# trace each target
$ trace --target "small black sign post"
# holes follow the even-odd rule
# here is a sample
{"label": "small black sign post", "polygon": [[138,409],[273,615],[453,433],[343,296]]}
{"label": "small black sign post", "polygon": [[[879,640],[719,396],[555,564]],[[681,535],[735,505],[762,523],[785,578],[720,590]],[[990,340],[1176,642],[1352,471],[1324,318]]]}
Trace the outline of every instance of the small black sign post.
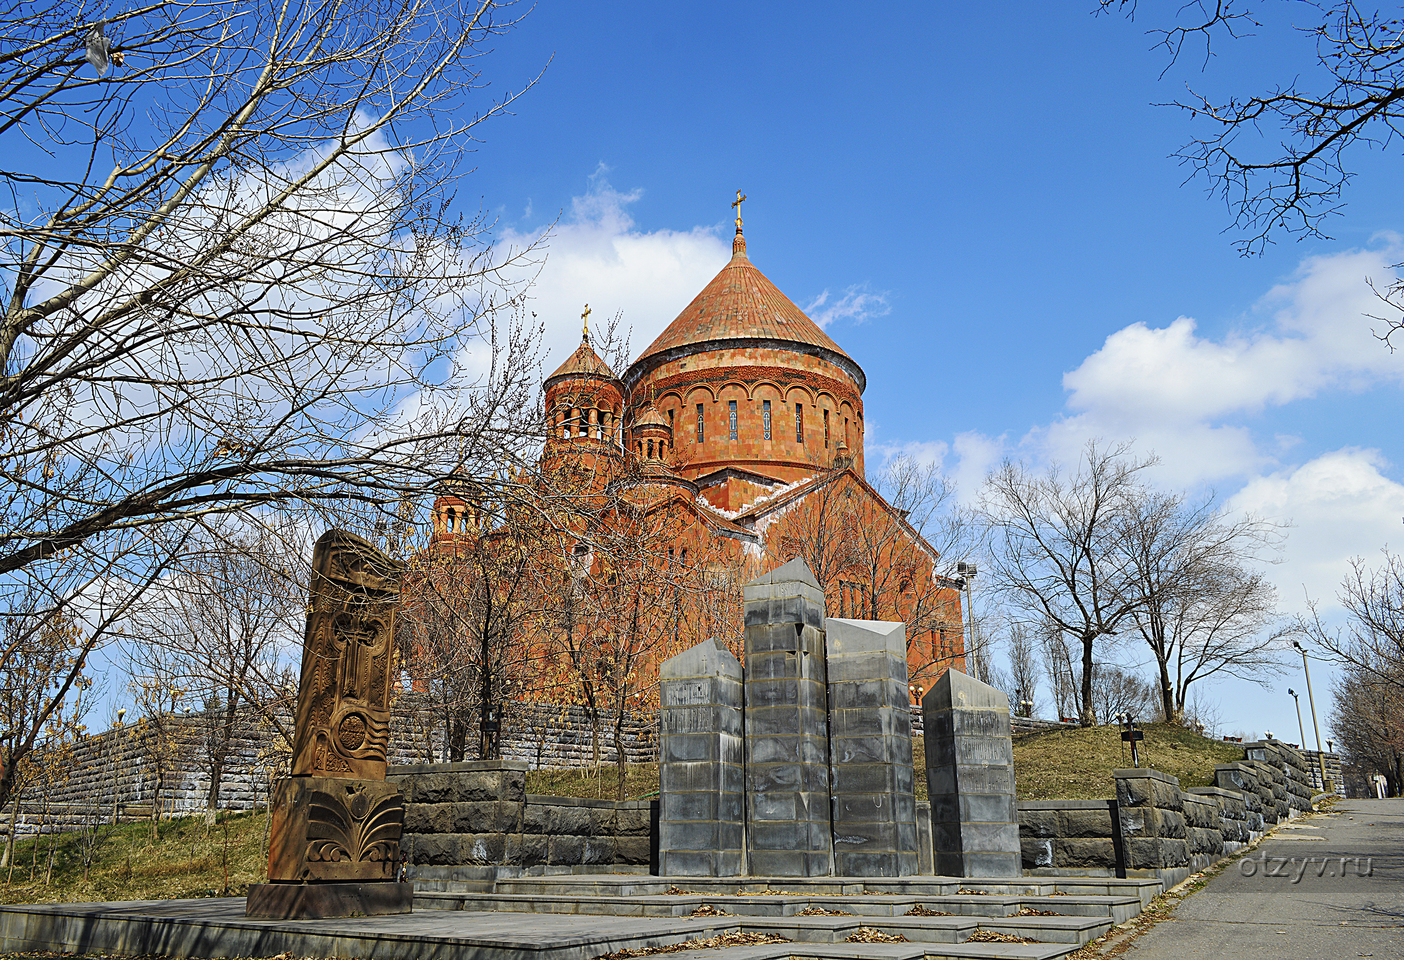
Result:
{"label": "small black sign post", "polygon": [[1122,723],[1121,741],[1130,743],[1133,767],[1139,767],[1138,742],[1144,740],[1144,731],[1135,729],[1134,716],[1129,713],[1118,715],[1117,719]]}

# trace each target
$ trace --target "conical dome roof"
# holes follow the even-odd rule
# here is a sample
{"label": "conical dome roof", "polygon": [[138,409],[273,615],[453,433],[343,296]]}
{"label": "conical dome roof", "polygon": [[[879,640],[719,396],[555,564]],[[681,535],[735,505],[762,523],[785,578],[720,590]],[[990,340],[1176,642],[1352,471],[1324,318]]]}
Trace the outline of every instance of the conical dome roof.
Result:
{"label": "conical dome roof", "polygon": [[866,381],[861,369],[831,338],[751,263],[746,252],[746,240],[738,233],[733,242],[733,258],[633,363],[625,377],[631,384],[657,364],[729,341],[764,341],[799,344],[823,354],[850,373],[862,391]]}
{"label": "conical dome roof", "polygon": [[590,376],[614,380],[615,374],[599,357],[585,338],[581,343],[571,356],[546,379],[546,383],[567,376]]}

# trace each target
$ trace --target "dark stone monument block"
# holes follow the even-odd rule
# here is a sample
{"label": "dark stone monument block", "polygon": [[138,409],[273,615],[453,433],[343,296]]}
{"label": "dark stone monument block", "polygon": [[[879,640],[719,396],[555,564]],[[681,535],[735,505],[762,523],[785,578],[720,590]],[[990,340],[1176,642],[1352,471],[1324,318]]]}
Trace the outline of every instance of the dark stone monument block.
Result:
{"label": "dark stone monument block", "polygon": [[749,873],[761,876],[825,876],[833,873],[823,591],[806,565],[798,558],[743,586],[746,661],[745,688],[746,799],[749,812]]}
{"label": "dark stone monument block", "polygon": [[923,700],[927,774],[931,805],[935,873],[939,875],[963,877],[1019,877],[1022,872],[1017,810],[1015,799],[1009,706],[1006,694],[952,669],[942,676]]}
{"label": "dark stone monument block", "polygon": [[709,639],[666,661],[661,667],[660,770],[659,869],[663,876],[735,876],[743,873],[745,842],[743,779],[743,684],[741,664],[723,645]]}
{"label": "dark stone monument block", "polygon": [[825,626],[835,875],[859,877],[896,877],[916,875],[919,870],[905,630],[903,623],[829,618]]}

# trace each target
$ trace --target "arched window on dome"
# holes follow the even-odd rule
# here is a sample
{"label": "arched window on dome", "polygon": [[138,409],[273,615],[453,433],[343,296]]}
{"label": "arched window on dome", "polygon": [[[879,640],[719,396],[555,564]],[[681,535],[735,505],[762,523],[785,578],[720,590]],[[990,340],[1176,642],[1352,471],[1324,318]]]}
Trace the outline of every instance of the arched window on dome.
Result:
{"label": "arched window on dome", "polygon": [[454,508],[448,508],[446,512],[446,531],[449,533],[454,533],[456,524],[456,514]]}
{"label": "arched window on dome", "polygon": [[670,450],[673,449],[673,438],[675,435],[675,409],[669,408],[667,412],[670,430],[670,438],[668,444]]}
{"label": "arched window on dome", "polygon": [[729,427],[729,440],[734,441],[738,440],[738,416],[737,401],[731,400],[728,407]]}
{"label": "arched window on dome", "polygon": [[769,442],[772,438],[772,424],[771,401],[767,399],[763,401],[762,411],[763,415],[763,429],[764,439]]}
{"label": "arched window on dome", "polygon": [[800,444],[804,443],[803,405],[802,401],[796,401],[795,406],[795,420],[796,442]]}
{"label": "arched window on dome", "polygon": [[696,404],[696,438],[698,443],[704,442],[704,407],[702,403]]}
{"label": "arched window on dome", "polygon": [[651,439],[647,441],[647,458],[651,460],[654,459],[654,441]]}
{"label": "arched window on dome", "polygon": [[824,444],[825,449],[828,449],[830,445],[830,413],[828,409],[823,410]]}

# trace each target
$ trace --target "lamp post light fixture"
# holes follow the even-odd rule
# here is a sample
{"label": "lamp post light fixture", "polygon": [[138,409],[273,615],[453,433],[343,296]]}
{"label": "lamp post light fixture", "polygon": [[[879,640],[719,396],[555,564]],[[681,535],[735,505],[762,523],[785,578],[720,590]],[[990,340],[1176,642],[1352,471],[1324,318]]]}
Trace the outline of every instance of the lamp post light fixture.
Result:
{"label": "lamp post light fixture", "polygon": [[968,632],[969,638],[965,648],[968,671],[969,675],[978,679],[978,662],[975,639],[975,626],[973,614],[972,583],[978,572],[977,564],[960,560],[957,564],[957,575],[961,579],[966,595],[965,611],[968,624]]}
{"label": "lamp post light fixture", "polygon": [[1322,744],[1310,677],[1307,653],[1299,641],[1294,640],[1293,645],[1302,656],[1310,706],[1313,717],[1313,722],[1321,781],[1323,791],[1331,789],[1327,785]]}
{"label": "lamp post light fixture", "polygon": [[1299,731],[1301,738],[1302,751],[1306,750],[1306,743],[1302,718],[1300,708],[1299,696],[1293,689],[1289,688],[1287,692],[1294,700],[1299,723]]}
{"label": "lamp post light fixture", "polygon": [[920,684],[909,685],[909,691],[915,703],[920,704],[924,695],[924,687]]}
{"label": "lamp post light fixture", "polygon": [[1032,717],[1032,710],[1034,705],[1033,701],[1026,699],[1018,701],[1022,711],[1022,716],[1027,719]]}

